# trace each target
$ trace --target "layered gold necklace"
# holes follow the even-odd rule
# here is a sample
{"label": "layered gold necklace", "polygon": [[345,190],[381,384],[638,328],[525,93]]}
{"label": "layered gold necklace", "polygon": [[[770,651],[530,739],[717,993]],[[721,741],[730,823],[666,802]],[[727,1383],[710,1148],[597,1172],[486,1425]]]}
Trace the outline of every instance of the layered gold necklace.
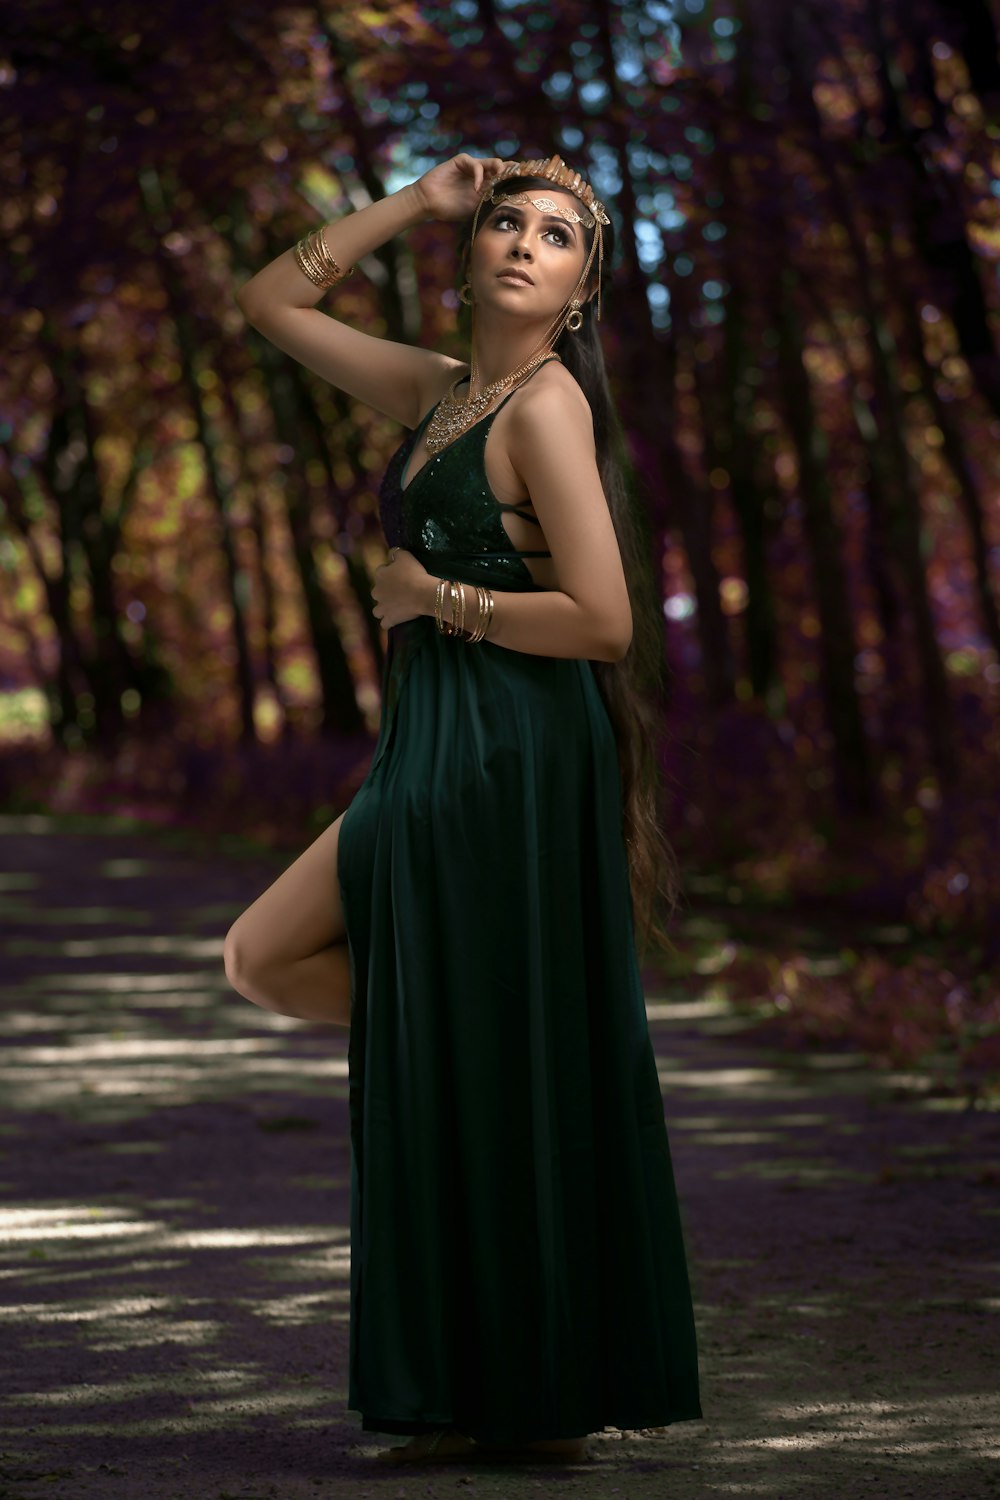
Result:
{"label": "layered gold necklace", "polygon": [[470,373],[470,391],[468,397],[460,398],[456,390],[466,377],[458,377],[438,405],[425,431],[425,443],[428,451],[434,455],[446,447],[480,419],[498,399],[521,383],[543,362],[552,355],[551,347],[546,347],[534,355],[515,371],[486,385],[477,395],[472,395],[471,384],[474,371]]}

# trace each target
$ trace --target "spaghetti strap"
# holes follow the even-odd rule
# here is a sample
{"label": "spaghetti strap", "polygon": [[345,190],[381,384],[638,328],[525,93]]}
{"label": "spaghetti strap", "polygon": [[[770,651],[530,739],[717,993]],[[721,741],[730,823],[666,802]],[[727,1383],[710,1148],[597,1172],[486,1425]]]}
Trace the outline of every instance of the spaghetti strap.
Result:
{"label": "spaghetti strap", "polygon": [[[530,497],[515,503],[508,503],[497,500],[494,502],[500,510],[507,510],[520,511],[524,505],[531,504]],[[521,518],[540,526],[542,524],[535,515],[526,513]]]}
{"label": "spaghetti strap", "polygon": [[[534,515],[523,511],[523,507],[532,505],[529,496],[520,501],[513,503],[502,502],[494,496],[491,501],[499,511],[511,510],[520,514],[521,519],[531,522],[540,528],[543,523]],[[521,387],[518,386],[504,397],[484,424],[483,450],[485,462],[485,446],[493,420],[506,403]],[[542,558],[552,558],[552,553],[548,550],[525,550],[514,547],[515,554],[521,558],[537,557]],[[553,359],[559,359],[558,355],[551,355],[541,363],[520,385],[525,384],[541,369]]]}
{"label": "spaghetti strap", "polygon": [[[401,490],[408,488],[407,479],[411,460],[415,451],[430,420],[443,398],[443,396],[429,408],[404,442],[405,457],[400,474],[400,482]],[[416,479],[426,464],[417,471]]]}

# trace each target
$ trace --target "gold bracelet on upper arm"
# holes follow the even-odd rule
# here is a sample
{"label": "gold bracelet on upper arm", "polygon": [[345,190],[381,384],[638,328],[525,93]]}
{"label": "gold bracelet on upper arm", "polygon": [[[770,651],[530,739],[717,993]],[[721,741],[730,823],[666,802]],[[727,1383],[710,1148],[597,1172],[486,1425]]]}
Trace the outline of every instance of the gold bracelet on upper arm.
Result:
{"label": "gold bracelet on upper arm", "polygon": [[294,255],[301,270],[316,286],[326,289],[334,285],[346,277],[352,268],[344,272],[328,249],[323,232],[323,225],[308,234],[294,246]]}

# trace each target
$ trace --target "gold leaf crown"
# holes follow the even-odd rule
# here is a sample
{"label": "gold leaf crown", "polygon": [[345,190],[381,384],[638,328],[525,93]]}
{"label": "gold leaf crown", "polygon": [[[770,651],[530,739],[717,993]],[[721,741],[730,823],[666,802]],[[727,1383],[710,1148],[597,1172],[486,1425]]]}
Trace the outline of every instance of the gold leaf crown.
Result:
{"label": "gold leaf crown", "polygon": [[603,204],[596,197],[591,187],[578,172],[573,171],[557,154],[548,158],[506,163],[490,184],[488,193],[492,193],[505,178],[527,176],[543,178],[573,194],[592,214],[599,223],[609,225],[610,221]]}

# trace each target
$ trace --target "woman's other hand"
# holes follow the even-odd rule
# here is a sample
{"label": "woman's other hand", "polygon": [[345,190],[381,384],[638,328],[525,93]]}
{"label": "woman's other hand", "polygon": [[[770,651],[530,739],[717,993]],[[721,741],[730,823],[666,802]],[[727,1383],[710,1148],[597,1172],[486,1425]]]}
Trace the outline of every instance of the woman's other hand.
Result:
{"label": "woman's other hand", "polygon": [[473,215],[484,190],[489,187],[505,163],[501,158],[477,158],[462,152],[429,170],[413,186],[428,215],[439,220],[459,220]]}
{"label": "woman's other hand", "polygon": [[383,629],[388,631],[391,627],[433,610],[433,591],[429,585],[432,577],[412,553],[403,548],[392,548],[389,560],[376,568],[372,594],[375,606],[373,613]]}

